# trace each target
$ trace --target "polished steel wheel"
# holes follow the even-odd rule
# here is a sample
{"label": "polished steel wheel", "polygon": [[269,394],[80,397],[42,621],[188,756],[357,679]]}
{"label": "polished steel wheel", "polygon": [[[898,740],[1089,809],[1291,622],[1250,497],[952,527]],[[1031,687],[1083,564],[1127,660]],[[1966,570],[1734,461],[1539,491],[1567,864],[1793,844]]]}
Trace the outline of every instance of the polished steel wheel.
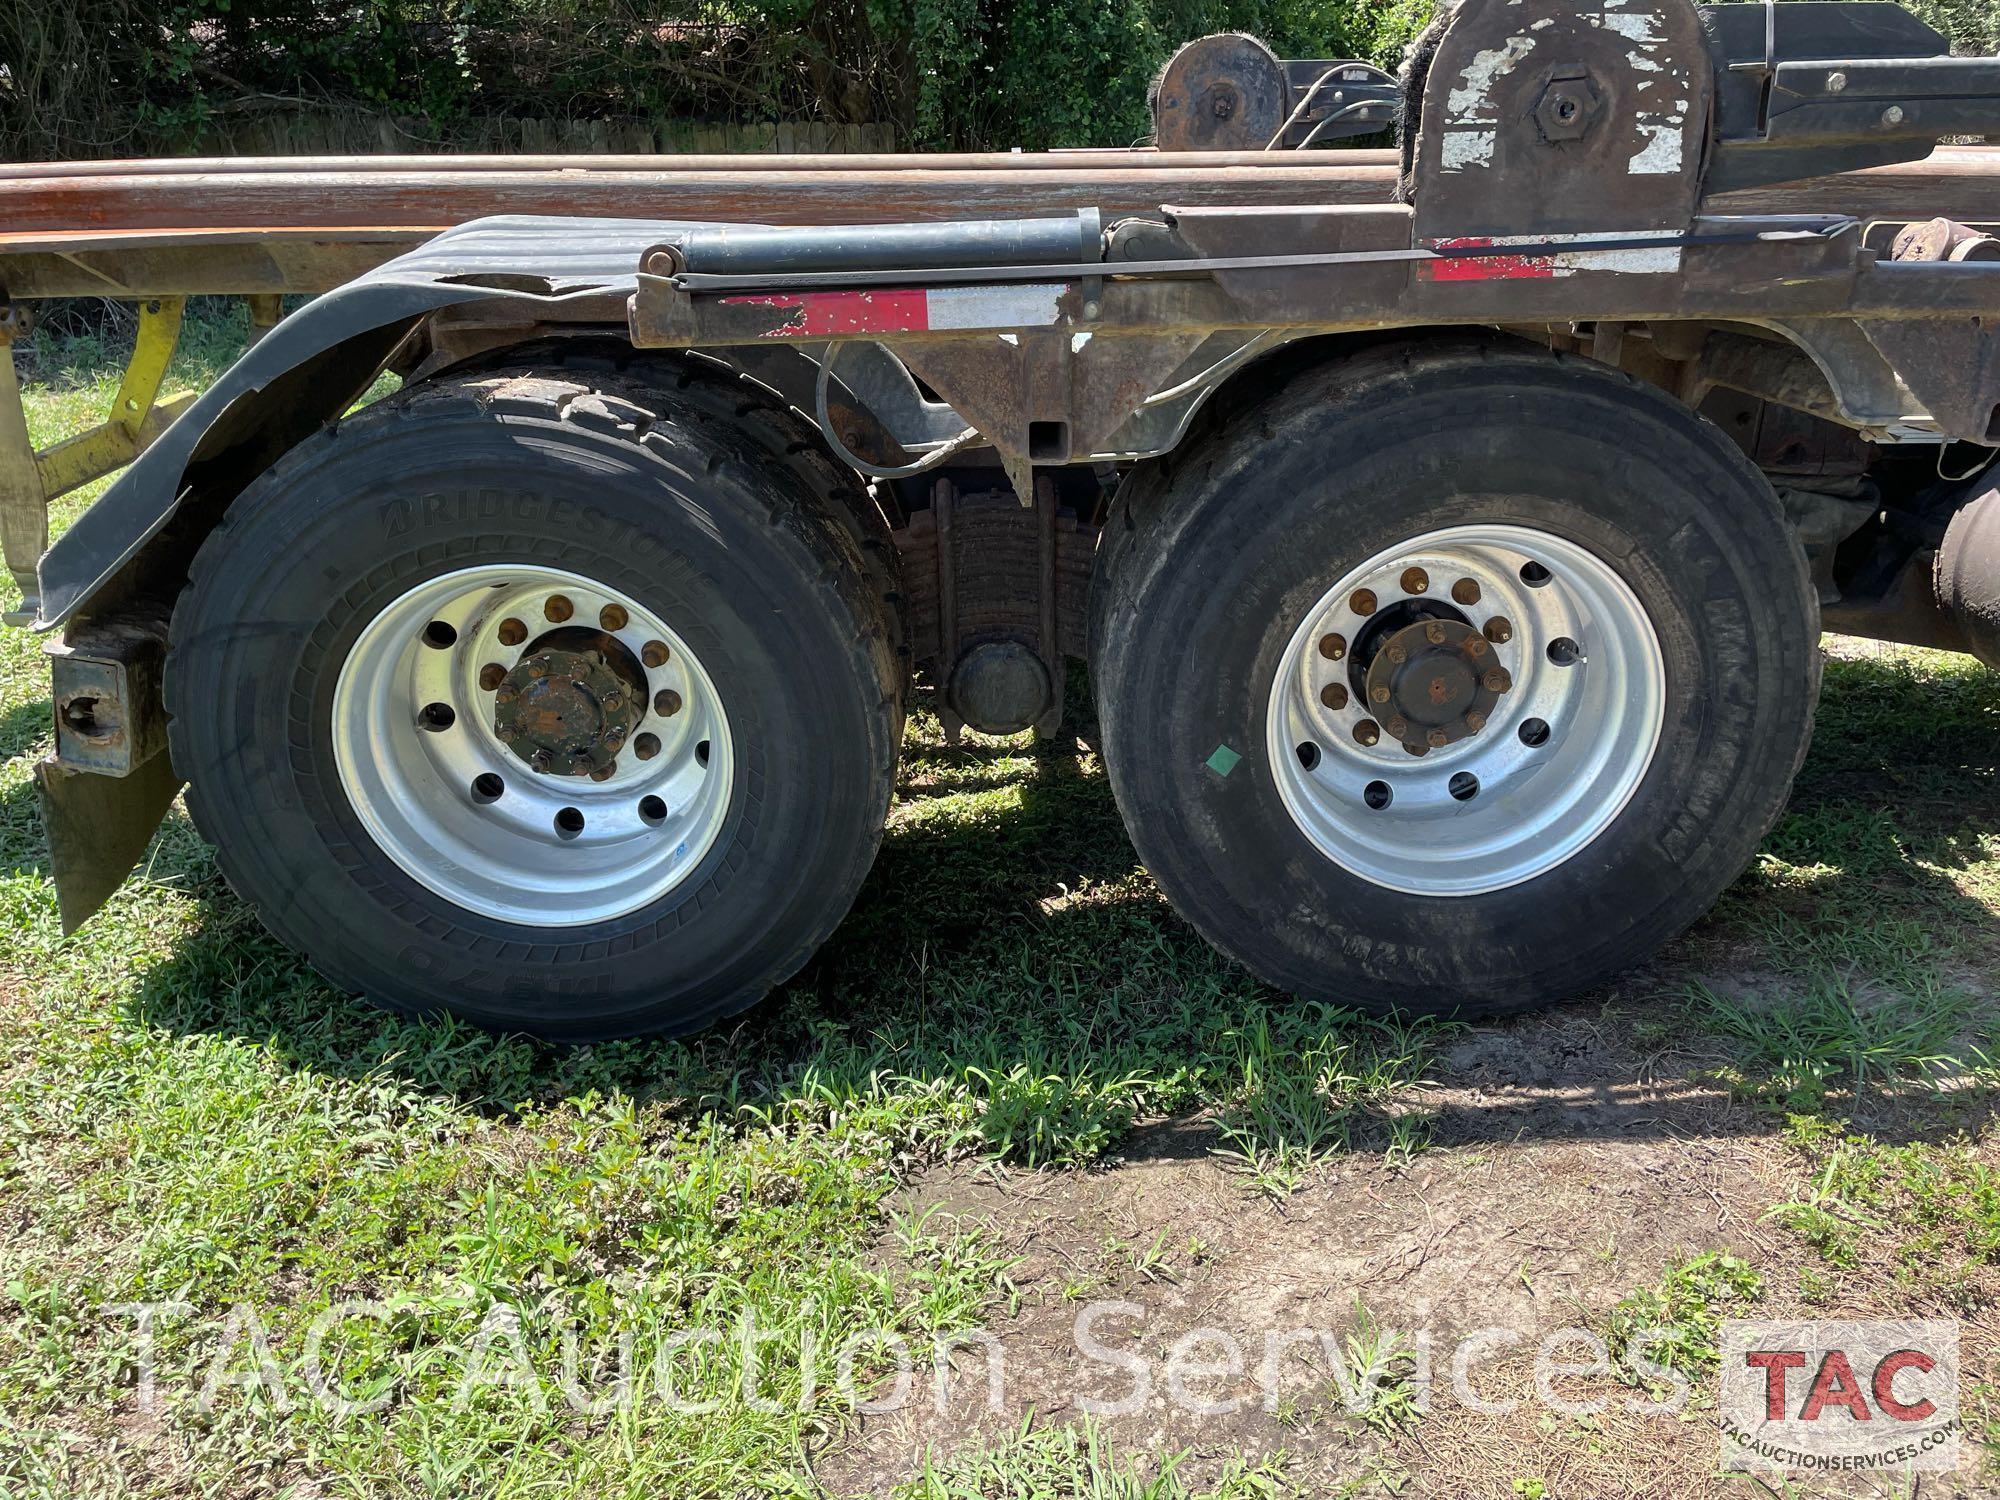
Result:
{"label": "polished steel wheel", "polygon": [[1358,876],[1401,893],[1470,896],[1526,882],[1571,858],[1612,824],[1653,761],[1664,717],[1665,677],[1660,641],[1637,596],[1607,563],[1572,541],[1526,526],[1486,524],[1435,531],[1379,553],[1344,576],[1308,610],[1281,658],[1266,714],[1270,758],[1280,795],[1293,820],[1324,855]]}
{"label": "polished steel wheel", "polygon": [[362,630],[339,673],[332,704],[333,747],[341,784],[366,830],[398,867],[428,889],[481,916],[532,926],[574,926],[607,920],[647,906],[684,881],[716,841],[728,809],[734,772],[729,726],[713,681],[680,635],[639,603],[577,574],[540,566],[486,565],[435,577],[397,597]]}

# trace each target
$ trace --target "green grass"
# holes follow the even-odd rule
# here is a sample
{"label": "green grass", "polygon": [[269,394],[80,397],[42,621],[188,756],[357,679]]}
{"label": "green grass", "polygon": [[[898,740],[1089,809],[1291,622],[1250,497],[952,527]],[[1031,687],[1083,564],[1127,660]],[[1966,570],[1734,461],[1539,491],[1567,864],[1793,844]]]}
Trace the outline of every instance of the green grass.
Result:
{"label": "green grass", "polygon": [[[1107,1161],[1147,1119],[1203,1113],[1244,1195],[1283,1199],[1344,1153],[1404,1161],[1430,1145],[1423,1091],[1452,1027],[1381,1022],[1272,995],[1176,920],[1136,861],[1094,757],[1022,738],[947,748],[934,715],[916,705],[883,852],[850,918],[801,976],[741,1022],[691,1039],[556,1050],[443,1022],[403,1022],[332,992],[237,904],[178,810],[112,903],[75,940],[61,940],[30,775],[50,736],[46,673],[33,638],[0,635],[0,905],[13,938],[0,969],[0,1493],[34,1496],[805,1494],[853,1403],[825,1368],[809,1393],[786,1352],[894,1335],[915,1344],[1002,1317],[1015,1300],[1010,1251],[977,1221],[907,1208],[900,1191],[954,1160],[1074,1171]],[[1948,1249],[1949,1294],[1966,1299],[1994,1255],[1993,1184],[1985,1111],[2000,888],[2000,696],[1983,670],[1929,653],[1831,664],[1821,730],[1793,811],[1712,922],[1666,968],[1725,951],[1748,978],[1638,1013],[1662,1037],[1693,1020],[1730,1052],[1732,1077],[1775,1131],[1786,1109],[1810,1121],[1785,1148],[1816,1183],[1777,1228],[1838,1278],[1844,1234],[1865,1217],[1900,1225],[1896,1265]],[[583,1387],[608,1389],[623,1336],[646,1356],[701,1326],[738,1330],[746,1317],[771,1338],[757,1404],[689,1414],[652,1400],[597,1412],[500,1384],[456,1400],[467,1362],[521,1357],[552,1377],[573,1353]],[[938,1456],[908,1495],[1185,1496],[1174,1455],[1142,1464],[1090,1429],[1035,1425],[994,1448]],[[116,382],[117,342],[47,338],[33,347],[29,421],[44,444],[96,419]],[[386,1304],[324,1344],[320,1365],[348,1395],[387,1397],[379,1414],[341,1419],[302,1404],[316,1317],[357,1297]],[[1698,1360],[1711,1296],[1682,1266],[1626,1312],[1668,1319]],[[1362,1424],[1392,1436],[1413,1420],[1395,1395],[1407,1353],[1358,1320],[1348,1355],[1391,1376]],[[157,1412],[137,1412],[140,1337],[110,1306],[152,1298],[192,1307],[157,1330]],[[241,343],[241,326],[205,311],[192,322],[176,378],[199,384]],[[710,1395],[740,1378],[737,1348],[682,1343],[673,1367],[683,1392]],[[1205,1260],[1178,1236],[1118,1246],[1136,1277],[1171,1281]],[[224,1319],[238,1302],[254,1305],[276,1379],[258,1388],[248,1325],[216,1361]],[[1876,1094],[1918,1096],[1924,1119],[1881,1126],[1847,1120]],[[1208,1481],[1224,1496],[1281,1492],[1276,1462]],[[857,1360],[859,1395],[890,1366],[873,1342]]]}
{"label": "green grass", "polygon": [[1669,1263],[1656,1283],[1633,1290],[1614,1307],[1609,1317],[1607,1347],[1621,1371],[1631,1374],[1633,1357],[1638,1355],[1657,1367],[1692,1377],[1712,1372],[1719,1359],[1718,1341],[1722,1319],[1744,1315],[1747,1306],[1763,1296],[1763,1277],[1740,1257],[1723,1252],[1706,1252]]}

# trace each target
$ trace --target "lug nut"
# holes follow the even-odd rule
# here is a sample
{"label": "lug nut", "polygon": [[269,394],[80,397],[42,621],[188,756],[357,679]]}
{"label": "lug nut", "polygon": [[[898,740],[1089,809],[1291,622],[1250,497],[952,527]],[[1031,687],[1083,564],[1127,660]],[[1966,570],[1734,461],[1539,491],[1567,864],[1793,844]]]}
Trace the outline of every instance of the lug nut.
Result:
{"label": "lug nut", "polygon": [[1318,648],[1323,657],[1335,661],[1343,659],[1346,653],[1347,645],[1345,637],[1337,633],[1327,633],[1320,638]]}
{"label": "lug nut", "polygon": [[1407,722],[1402,716],[1398,715],[1389,719],[1384,727],[1391,736],[1398,739],[1403,739],[1408,733],[1409,727]]}
{"label": "lug nut", "polygon": [[1487,689],[1496,693],[1504,693],[1511,688],[1512,682],[1510,674],[1503,668],[1496,667],[1487,671],[1481,680]]}
{"label": "lug nut", "polygon": [[669,647],[663,642],[655,640],[646,642],[641,651],[641,660],[647,668],[660,668],[668,662],[670,655]]}
{"label": "lug nut", "polygon": [[550,595],[545,604],[544,613],[548,620],[555,623],[561,623],[570,619],[574,613],[574,606],[569,598],[561,594]]}
{"label": "lug nut", "polygon": [[1467,712],[1464,718],[1464,722],[1469,732],[1475,734],[1479,732],[1485,727],[1487,720],[1484,714],[1475,710]]}
{"label": "lug nut", "polygon": [[1428,745],[1432,748],[1442,748],[1449,742],[1446,733],[1441,729],[1431,729],[1426,737]]}
{"label": "lug nut", "polygon": [[553,764],[553,756],[547,749],[537,749],[531,757],[531,764],[536,771],[547,772]]}
{"label": "lug nut", "polygon": [[1488,620],[1483,628],[1483,633],[1486,640],[1495,644],[1501,644],[1510,640],[1513,633],[1511,622],[1504,617],[1497,616]]}
{"label": "lug nut", "polygon": [[681,695],[671,689],[662,689],[654,697],[654,711],[662,717],[671,716],[678,712],[682,705]]}
{"label": "lug nut", "polygon": [[496,691],[505,680],[507,674],[505,666],[495,663],[490,663],[481,667],[478,678],[481,689],[490,692]]}
{"label": "lug nut", "polygon": [[659,753],[661,745],[657,736],[649,732],[645,732],[638,735],[633,742],[635,754],[642,760],[649,760]]}
{"label": "lug nut", "polygon": [[1425,627],[1425,638],[1432,644],[1442,644],[1446,637],[1445,625],[1441,622],[1434,620],[1427,623]]}
{"label": "lug nut", "polygon": [[1451,588],[1451,596],[1456,603],[1466,606],[1477,604],[1481,597],[1481,590],[1477,581],[1468,577],[1457,580]]}
{"label": "lug nut", "polygon": [[609,779],[615,774],[617,767],[615,759],[597,768],[590,773],[590,779],[595,782],[601,782]]}
{"label": "lug nut", "polygon": [[1341,710],[1347,706],[1349,695],[1346,686],[1336,683],[1329,683],[1321,689],[1320,698],[1325,707],[1334,710]]}
{"label": "lug nut", "polygon": [[509,617],[502,621],[497,630],[497,637],[501,644],[512,647],[522,644],[527,638],[527,627],[519,618]]}
{"label": "lug nut", "polygon": [[1378,743],[1380,736],[1380,728],[1372,719],[1364,719],[1355,725],[1353,732],[1355,740],[1364,747],[1371,747]]}
{"label": "lug nut", "polygon": [[496,703],[503,704],[514,702],[518,697],[518,689],[503,681],[502,685],[496,690]]}
{"label": "lug nut", "polygon": [[600,610],[599,619],[600,628],[608,632],[614,632],[624,629],[629,621],[628,613],[622,606],[615,604],[608,604]]}
{"label": "lug nut", "polygon": [[1482,657],[1491,649],[1484,638],[1475,636],[1468,639],[1464,645],[1464,649],[1467,654],[1475,658]]}
{"label": "lug nut", "polygon": [[1400,579],[1401,587],[1404,593],[1413,595],[1426,593],[1429,586],[1429,577],[1425,570],[1419,567],[1410,567],[1403,572]]}
{"label": "lug nut", "polygon": [[1423,757],[1429,753],[1429,747],[1422,743],[1411,741],[1404,741],[1403,746],[1407,754],[1416,757]]}
{"label": "lug nut", "polygon": [[1363,616],[1373,614],[1377,608],[1377,598],[1373,591],[1363,588],[1355,591],[1351,594],[1348,603],[1352,612]]}
{"label": "lug nut", "polygon": [[606,694],[602,702],[602,707],[606,712],[615,711],[622,706],[622,696],[615,692]]}
{"label": "lug nut", "polygon": [[1407,653],[1401,645],[1391,644],[1385,648],[1386,657],[1393,665],[1402,665],[1407,659]]}
{"label": "lug nut", "polygon": [[1389,702],[1391,694],[1388,685],[1378,685],[1370,690],[1370,701],[1380,704]]}

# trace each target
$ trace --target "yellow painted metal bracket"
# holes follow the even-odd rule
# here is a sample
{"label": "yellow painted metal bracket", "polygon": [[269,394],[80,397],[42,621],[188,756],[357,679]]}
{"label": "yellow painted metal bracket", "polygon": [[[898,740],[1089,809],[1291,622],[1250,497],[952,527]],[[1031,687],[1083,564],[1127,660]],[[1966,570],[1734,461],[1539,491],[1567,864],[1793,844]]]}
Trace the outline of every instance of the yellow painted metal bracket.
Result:
{"label": "yellow painted metal bracket", "polygon": [[48,505],[57,498],[127,465],[197,398],[192,391],[160,395],[178,341],[185,304],[184,298],[158,298],[141,303],[135,346],[106,421],[37,453],[28,434],[12,352],[16,324],[0,319],[0,537],[6,564],[22,593],[22,608],[4,616],[6,624],[31,623],[40,608],[35,567],[48,544]]}

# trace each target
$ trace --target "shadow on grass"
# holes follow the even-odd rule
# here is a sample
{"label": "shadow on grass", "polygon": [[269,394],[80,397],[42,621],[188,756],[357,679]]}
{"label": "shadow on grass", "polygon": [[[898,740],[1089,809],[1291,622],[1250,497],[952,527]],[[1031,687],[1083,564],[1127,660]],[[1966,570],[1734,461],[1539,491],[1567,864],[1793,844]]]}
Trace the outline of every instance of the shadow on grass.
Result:
{"label": "shadow on grass", "polygon": [[[197,929],[145,975],[131,1008],[147,1024],[268,1045],[295,1066],[342,1076],[392,1076],[483,1111],[505,1111],[595,1090],[672,1103],[677,1113],[735,1118],[739,1107],[853,1100],[887,1088],[963,1091],[993,1110],[1003,1080],[1018,1092],[1053,1085],[1064,1122],[1119,1138],[1137,1118],[1229,1106],[1263,1047],[1266,1067],[1323,1053],[1329,1037],[1352,1035],[1370,1054],[1448,1055],[1462,1088],[1437,1125],[1451,1141],[1775,1131],[1784,1117],[1750,1082],[1733,1105],[1701,1082],[1704,1067],[1734,1052],[1759,1055],[1704,1002],[1701,978],[1724,966],[1748,979],[1751,1005],[1782,1016],[1815,986],[1847,985],[1881,1006],[1939,997],[1983,1018],[1985,999],[1963,983],[1968,955],[2000,953],[1994,913],[1952,877],[1990,858],[1980,839],[1999,824],[2000,694],[1984,673],[1892,662],[1832,663],[1821,730],[1791,813],[1713,917],[1639,976],[1546,1015],[1460,1033],[1423,1024],[1393,1027],[1279,996],[1218,955],[1169,910],[1138,866],[1102,773],[1074,741],[949,750],[919,733],[906,751],[899,802],[878,861],[850,916],[802,974],[743,1018],[692,1038],[558,1049],[440,1021],[403,1021],[333,992],[262,931],[208,869]],[[1906,818],[1909,796],[1958,779],[1955,816]],[[1941,1113],[1910,1121],[1909,1134],[1946,1125]]]}

